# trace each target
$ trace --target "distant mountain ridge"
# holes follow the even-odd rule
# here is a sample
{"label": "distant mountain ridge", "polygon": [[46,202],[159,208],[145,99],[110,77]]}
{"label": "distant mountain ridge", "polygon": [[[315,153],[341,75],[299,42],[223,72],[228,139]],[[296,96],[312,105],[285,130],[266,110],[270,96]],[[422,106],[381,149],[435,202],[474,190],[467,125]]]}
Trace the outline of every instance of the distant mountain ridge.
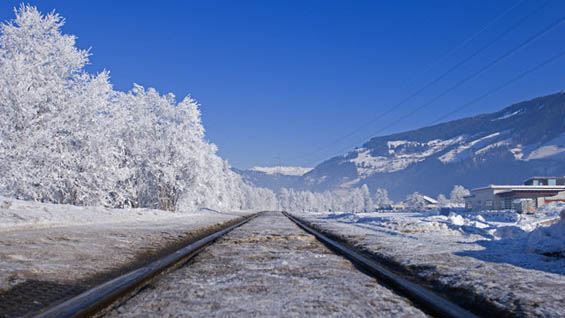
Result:
{"label": "distant mountain ridge", "polygon": [[308,168],[291,166],[281,166],[265,167],[261,167],[257,166],[249,169],[251,171],[256,171],[265,173],[271,175],[277,174],[291,176],[301,176],[312,170],[312,168]]}
{"label": "distant mountain ridge", "polygon": [[302,175],[312,170],[311,168],[280,166],[275,166],[273,167],[255,167],[245,170],[234,168],[231,169],[241,175],[245,181],[259,187],[270,189],[277,192],[282,188],[292,188],[298,183]]}
{"label": "distant mountain ridge", "polygon": [[322,163],[300,178],[293,186],[299,189],[318,191],[330,189],[356,187],[366,184],[373,190],[379,187],[387,188],[392,199],[398,200],[415,191],[435,196],[440,193],[448,193],[454,184],[461,184],[468,188],[491,184],[518,183],[533,175],[565,175],[565,93],[559,93],[511,105],[497,112],[452,121],[401,133],[386,136],[374,137],[360,147],[342,156],[334,157]]}

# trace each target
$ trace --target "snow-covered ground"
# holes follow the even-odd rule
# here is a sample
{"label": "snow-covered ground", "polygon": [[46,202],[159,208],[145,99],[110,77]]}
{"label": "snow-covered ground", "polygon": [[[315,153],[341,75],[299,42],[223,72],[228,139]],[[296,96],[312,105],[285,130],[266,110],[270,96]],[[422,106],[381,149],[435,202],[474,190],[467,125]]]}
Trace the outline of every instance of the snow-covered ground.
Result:
{"label": "snow-covered ground", "polygon": [[427,281],[449,293],[457,292],[468,298],[479,299],[495,310],[508,310],[518,315],[564,317],[565,313],[563,306],[565,294],[556,291],[565,290],[565,211],[565,206],[553,203],[531,215],[517,214],[511,211],[452,212],[448,215],[440,215],[438,210],[408,213],[305,213],[295,214],[318,226],[331,232]]}
{"label": "snow-covered ground", "polygon": [[0,232],[19,230],[47,228],[70,226],[100,225],[107,224],[132,223],[140,223],[166,221],[183,220],[189,218],[205,218],[214,219],[219,215],[226,214],[218,211],[206,209],[202,209],[197,212],[174,212],[151,209],[115,209],[100,207],[89,207],[60,204],[38,203],[39,202],[17,200],[0,196]]}
{"label": "snow-covered ground", "polygon": [[5,291],[14,286],[29,280],[51,281],[61,283],[74,283],[105,273],[109,273],[131,262],[140,261],[140,257],[155,254],[164,248],[196,236],[206,228],[232,220],[249,212],[225,213],[203,209],[195,212],[175,213],[166,211],[146,209],[109,209],[98,207],[83,207],[40,203],[0,198],[0,291]]}

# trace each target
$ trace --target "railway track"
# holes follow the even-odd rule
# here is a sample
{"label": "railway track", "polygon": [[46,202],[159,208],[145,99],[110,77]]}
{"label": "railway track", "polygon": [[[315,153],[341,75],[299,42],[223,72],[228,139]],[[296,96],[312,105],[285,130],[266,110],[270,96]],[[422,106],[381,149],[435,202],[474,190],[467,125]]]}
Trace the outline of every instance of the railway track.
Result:
{"label": "railway track", "polygon": [[238,223],[228,226],[168,255],[149,264],[118,277],[84,292],[79,295],[61,303],[51,307],[41,313],[31,316],[36,318],[75,317],[87,317],[94,316],[102,312],[110,306],[128,297],[146,285],[152,280],[165,273],[174,269],[195,255],[200,250],[212,243],[218,238],[232,230],[248,222],[261,213],[257,213],[246,218]]}
{"label": "railway track", "polygon": [[372,259],[367,258],[316,230],[308,225],[306,222],[287,213],[283,212],[286,216],[307,232],[315,236],[319,240],[326,244],[332,249],[336,251],[376,278],[384,282],[389,286],[418,304],[427,312],[436,316],[443,317],[476,317],[474,314],[447,300],[439,296],[433,292],[419,285],[405,279],[389,270]]}
{"label": "railway track", "polygon": [[[147,266],[141,268],[101,285],[41,313],[34,317],[80,317],[95,316],[118,317],[133,317],[163,315],[178,316],[336,316],[386,316],[409,317],[426,316],[475,317],[471,313],[423,288],[396,275],[373,261],[362,256],[311,228],[301,220],[287,213],[268,212],[248,219],[213,234]],[[387,288],[376,282],[386,282]],[[354,268],[362,268],[364,274]],[[331,252],[328,247],[341,255]]]}

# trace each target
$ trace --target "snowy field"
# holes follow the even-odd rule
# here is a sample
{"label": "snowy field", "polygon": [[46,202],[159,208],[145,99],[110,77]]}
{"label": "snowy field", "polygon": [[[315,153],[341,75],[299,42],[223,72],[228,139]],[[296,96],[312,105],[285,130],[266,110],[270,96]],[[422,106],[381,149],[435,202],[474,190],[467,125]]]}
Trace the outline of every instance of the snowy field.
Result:
{"label": "snowy field", "polygon": [[196,212],[180,213],[147,209],[110,209],[98,207],[82,207],[22,201],[0,197],[0,291],[9,289],[28,280],[35,280],[61,282],[75,282],[89,278],[96,274],[111,272],[124,265],[139,260],[140,254],[150,254],[195,235],[210,226],[232,220],[248,212],[222,213],[211,210],[200,210]]}
{"label": "snowy field", "polygon": [[342,237],[355,245],[395,264],[415,275],[448,292],[459,292],[468,297],[477,298],[495,310],[509,310],[517,315],[553,317],[565,317],[563,305],[565,298],[561,290],[565,290],[565,219],[565,205],[552,204],[532,215],[521,215],[510,211],[452,212],[448,215],[440,215],[438,210],[414,213],[302,213],[297,215],[318,226]]}

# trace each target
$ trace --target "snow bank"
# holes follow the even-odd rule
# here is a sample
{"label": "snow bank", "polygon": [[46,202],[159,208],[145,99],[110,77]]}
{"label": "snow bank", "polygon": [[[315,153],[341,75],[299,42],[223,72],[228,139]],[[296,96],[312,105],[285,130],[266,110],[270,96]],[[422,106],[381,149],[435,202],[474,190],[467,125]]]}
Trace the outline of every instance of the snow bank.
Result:
{"label": "snow bank", "polygon": [[447,235],[453,235],[470,240],[486,240],[497,241],[511,239],[513,245],[520,246],[520,250],[524,252],[532,252],[545,255],[563,255],[565,248],[565,223],[564,219],[565,204],[556,202],[545,205],[534,214],[519,214],[511,210],[495,211],[485,211],[473,212],[460,209],[455,209],[447,215],[441,215],[438,209],[419,212],[403,213],[352,213],[346,212],[328,214],[325,219],[354,224],[383,227],[396,232],[407,233],[424,233],[441,237]]}
{"label": "snow bank", "polygon": [[527,244],[526,244],[528,251],[545,255],[565,257],[565,208],[560,213],[560,220],[556,223],[548,227],[542,227],[538,228],[527,235]]}
{"label": "snow bank", "polygon": [[145,222],[162,221],[181,218],[185,218],[191,214],[195,215],[208,214],[213,215],[219,212],[214,213],[201,210],[195,212],[181,213],[176,213],[168,211],[142,208],[122,209],[116,209],[100,207],[88,207],[59,204],[52,204],[18,200],[4,197],[0,197],[0,231],[4,231],[41,228],[81,225],[108,224],[124,223],[129,222]]}
{"label": "snow bank", "polygon": [[[461,214],[451,213],[446,217],[438,216],[433,219],[437,222],[446,222],[451,230],[457,230],[463,234],[478,234],[490,239],[497,240],[512,239],[513,245],[521,247],[524,252],[535,253],[550,256],[565,257],[565,209],[563,203],[552,203],[539,210],[533,215],[518,214],[511,211],[484,211],[476,213],[467,213]],[[430,218],[422,218],[423,223],[430,222]],[[443,229],[441,226],[437,229]]]}
{"label": "snow bank", "polygon": [[467,298],[470,303],[477,302],[477,306],[488,307],[508,313],[512,316],[537,317],[565,317],[563,294],[554,292],[565,288],[565,211],[565,204],[552,203],[545,206],[532,215],[518,214],[511,211],[489,211],[471,212],[456,210],[447,215],[441,215],[439,210],[415,212],[301,214],[307,221],[342,238],[352,244],[413,273],[419,278],[437,285],[444,291],[450,291]]}

